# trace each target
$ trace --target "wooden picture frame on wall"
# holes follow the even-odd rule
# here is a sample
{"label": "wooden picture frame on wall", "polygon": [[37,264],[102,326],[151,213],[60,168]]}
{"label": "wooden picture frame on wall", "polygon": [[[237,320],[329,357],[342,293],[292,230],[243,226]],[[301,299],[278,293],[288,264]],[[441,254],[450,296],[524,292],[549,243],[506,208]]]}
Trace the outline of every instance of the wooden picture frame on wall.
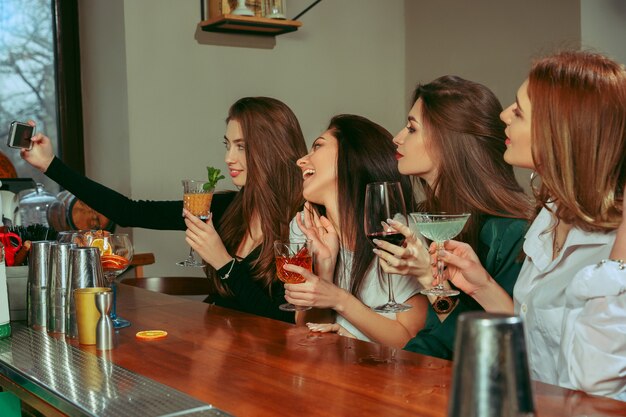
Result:
{"label": "wooden picture frame on wall", "polygon": [[[203,3],[203,20],[213,19],[223,15],[227,15],[237,7],[238,0],[201,0]],[[246,0],[246,6],[253,11],[256,17],[264,17],[265,13],[263,0]]]}

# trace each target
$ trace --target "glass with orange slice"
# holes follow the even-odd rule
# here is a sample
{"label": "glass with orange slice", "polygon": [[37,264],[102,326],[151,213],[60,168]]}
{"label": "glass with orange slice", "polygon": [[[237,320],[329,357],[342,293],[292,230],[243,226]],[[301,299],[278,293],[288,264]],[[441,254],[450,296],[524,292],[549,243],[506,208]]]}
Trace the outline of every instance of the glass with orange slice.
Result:
{"label": "glass with orange slice", "polygon": [[121,328],[130,326],[130,322],[117,316],[116,311],[116,297],[117,287],[116,278],[127,269],[134,255],[133,246],[128,235],[126,234],[96,233],[100,231],[92,231],[87,240],[88,245],[99,249],[101,263],[104,275],[109,283],[113,293],[113,303],[110,315],[115,328]]}

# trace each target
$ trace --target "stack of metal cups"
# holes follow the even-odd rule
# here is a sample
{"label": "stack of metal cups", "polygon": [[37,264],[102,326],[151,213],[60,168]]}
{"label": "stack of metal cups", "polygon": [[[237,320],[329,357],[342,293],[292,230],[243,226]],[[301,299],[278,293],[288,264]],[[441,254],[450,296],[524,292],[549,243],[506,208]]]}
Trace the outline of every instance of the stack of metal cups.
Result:
{"label": "stack of metal cups", "polygon": [[48,325],[47,329],[49,332],[62,333],[66,333],[66,304],[68,299],[67,288],[69,284],[70,250],[77,245],[70,243],[52,243],[50,253],[49,280],[48,319]]}
{"label": "stack of metal cups", "polygon": [[48,310],[48,295],[49,265],[51,241],[32,241],[31,251],[29,257],[29,264],[27,286],[27,323],[29,327],[38,330],[46,330]]}
{"label": "stack of metal cups", "polygon": [[448,412],[448,417],[527,417],[534,416],[534,406],[523,323],[521,317],[481,312],[468,312],[460,315],[457,324],[453,371],[453,380]]}
{"label": "stack of metal cups", "polygon": [[95,247],[76,247],[70,249],[70,255],[69,259],[70,265],[69,272],[70,276],[69,285],[67,286],[66,319],[66,337],[71,338],[78,338],[78,331],[75,302],[73,295],[73,290],[80,288],[99,287],[106,287],[107,284],[103,274],[100,258],[99,249]]}

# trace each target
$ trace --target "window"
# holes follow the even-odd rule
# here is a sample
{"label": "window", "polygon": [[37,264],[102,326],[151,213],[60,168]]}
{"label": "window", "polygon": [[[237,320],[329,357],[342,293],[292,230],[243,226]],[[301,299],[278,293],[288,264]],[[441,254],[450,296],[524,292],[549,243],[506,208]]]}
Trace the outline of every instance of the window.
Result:
{"label": "window", "polygon": [[78,34],[78,17],[77,0],[0,0],[0,150],[13,162],[19,177],[30,177],[43,184],[51,192],[59,192],[59,186],[21,159],[18,150],[6,147],[6,139],[10,122],[14,120],[25,121],[32,118],[37,122],[37,131],[45,133],[53,142],[55,154],[80,172],[84,172],[82,133],[82,115],[80,89],[80,60]]}

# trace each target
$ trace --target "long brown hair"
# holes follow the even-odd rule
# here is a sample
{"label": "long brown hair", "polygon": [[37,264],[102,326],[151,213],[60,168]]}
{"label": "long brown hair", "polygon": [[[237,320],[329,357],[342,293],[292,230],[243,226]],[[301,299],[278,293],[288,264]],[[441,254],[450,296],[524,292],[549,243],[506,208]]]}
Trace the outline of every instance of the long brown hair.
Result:
{"label": "long brown hair", "polygon": [[471,213],[468,223],[458,239],[466,242],[476,249],[484,215],[528,219],[532,214],[532,205],[515,178],[513,168],[504,161],[503,156],[506,149],[504,129],[505,125],[499,118],[502,106],[492,91],[483,85],[455,76],[443,76],[429,83],[416,86],[413,97],[413,104],[422,99],[422,114],[429,152],[438,163],[438,173],[432,187],[423,179],[416,180],[426,198],[420,204],[419,210],[454,213]]}
{"label": "long brown hair", "polygon": [[[294,162],[308,151],[298,120],[289,107],[278,100],[265,97],[247,97],[239,100],[230,107],[226,121],[236,121],[240,124],[245,144],[245,153],[247,169],[246,183],[229,206],[220,223],[217,230],[228,252],[235,255],[246,233],[250,233],[250,225],[253,213],[258,215],[263,229],[263,237],[258,258],[252,264],[253,278],[261,281],[269,288],[276,278],[273,244],[274,240],[287,239],[289,235],[289,222],[303,206],[301,171]],[[223,296],[230,295],[229,291],[223,287],[213,268],[208,268],[207,272],[213,291]]]}
{"label": "long brown hair", "polygon": [[[337,174],[339,221],[343,241],[352,243],[354,252],[350,273],[350,292],[358,298],[366,274],[375,256],[364,232],[364,203],[367,184],[372,182],[391,181],[401,183],[408,213],[412,210],[412,194],[410,180],[399,173],[395,156],[396,151],[390,133],[379,125],[361,116],[342,114],[332,118],[328,127],[338,142],[337,165]],[[317,206],[318,211],[324,212],[323,207]],[[339,274],[335,274],[336,282]]]}
{"label": "long brown hair", "polygon": [[623,66],[600,54],[588,52],[568,51],[544,58],[534,63],[528,78],[528,94],[531,104],[531,123],[532,155],[537,172],[541,175],[542,185],[536,193],[538,205],[546,207],[549,202],[557,203],[553,209],[556,218],[587,231],[606,231],[616,229],[621,220],[623,185],[626,180],[626,173],[624,160],[626,148],[626,70]]}

